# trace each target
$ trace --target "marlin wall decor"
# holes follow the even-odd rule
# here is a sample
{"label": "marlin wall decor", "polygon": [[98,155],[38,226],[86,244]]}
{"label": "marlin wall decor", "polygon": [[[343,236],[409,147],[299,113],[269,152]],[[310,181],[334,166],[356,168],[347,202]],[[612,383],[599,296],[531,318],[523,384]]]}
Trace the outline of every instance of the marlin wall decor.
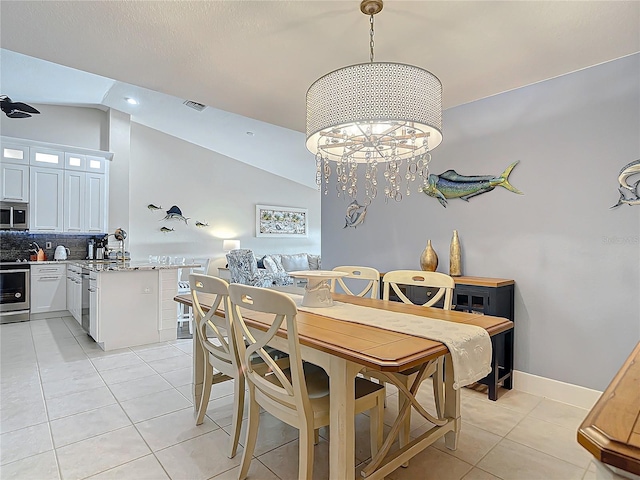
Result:
{"label": "marlin wall decor", "polygon": [[439,175],[433,174],[429,175],[427,186],[422,188],[423,193],[435,198],[446,208],[448,199],[455,198],[459,198],[466,201],[475,196],[492,191],[497,186],[501,186],[514,193],[523,194],[523,193],[511,185],[508,180],[510,174],[519,161],[516,161],[507,167],[500,176],[483,175],[467,176],[458,174],[455,170],[448,170]]}
{"label": "marlin wall decor", "polygon": [[[616,204],[609,208],[617,207],[623,204],[632,205],[640,205],[640,159],[627,164],[623,167],[619,174],[618,181],[620,185],[619,190],[620,196],[617,204]],[[628,180],[632,179],[631,182]]]}

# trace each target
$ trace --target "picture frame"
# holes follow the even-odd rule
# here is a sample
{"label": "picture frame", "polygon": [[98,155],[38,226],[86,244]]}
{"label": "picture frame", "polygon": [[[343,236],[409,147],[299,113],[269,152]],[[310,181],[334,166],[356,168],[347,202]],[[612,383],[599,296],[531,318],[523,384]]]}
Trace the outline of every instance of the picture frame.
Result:
{"label": "picture frame", "polygon": [[287,207],[264,205],[256,204],[256,237],[308,237],[308,209],[292,207]]}

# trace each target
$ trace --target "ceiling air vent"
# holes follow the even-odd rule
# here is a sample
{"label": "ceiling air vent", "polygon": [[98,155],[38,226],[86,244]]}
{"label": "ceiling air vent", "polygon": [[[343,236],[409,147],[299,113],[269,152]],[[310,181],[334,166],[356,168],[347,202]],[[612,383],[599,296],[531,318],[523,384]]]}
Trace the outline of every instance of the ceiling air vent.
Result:
{"label": "ceiling air vent", "polygon": [[204,110],[207,106],[193,101],[185,100],[183,103],[187,106],[195,110],[200,112]]}

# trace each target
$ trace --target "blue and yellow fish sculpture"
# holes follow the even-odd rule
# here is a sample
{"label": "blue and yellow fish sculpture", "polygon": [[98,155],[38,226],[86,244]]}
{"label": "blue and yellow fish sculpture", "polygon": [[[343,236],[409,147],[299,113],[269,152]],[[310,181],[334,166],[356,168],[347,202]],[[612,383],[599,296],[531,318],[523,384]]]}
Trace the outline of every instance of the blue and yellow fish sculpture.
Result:
{"label": "blue and yellow fish sculpture", "polygon": [[509,183],[508,178],[512,170],[520,161],[516,161],[507,167],[503,173],[499,176],[480,175],[472,176],[466,176],[458,174],[455,170],[448,170],[440,175],[430,174],[427,186],[423,187],[422,192],[435,198],[446,208],[448,199],[455,198],[459,198],[466,201],[475,196],[491,191],[497,186],[501,186],[510,191],[519,194],[524,194]]}

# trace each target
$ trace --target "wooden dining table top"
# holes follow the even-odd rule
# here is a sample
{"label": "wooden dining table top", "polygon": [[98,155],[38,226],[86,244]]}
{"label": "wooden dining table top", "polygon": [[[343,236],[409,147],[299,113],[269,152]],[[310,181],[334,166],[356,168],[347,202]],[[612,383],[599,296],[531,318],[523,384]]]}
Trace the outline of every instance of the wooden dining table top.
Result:
{"label": "wooden dining table top", "polygon": [[[403,371],[445,354],[449,351],[443,343],[411,335],[357,323],[331,318],[331,307],[313,313],[298,311],[297,320],[299,340],[301,344],[320,350],[370,368],[390,372]],[[409,314],[482,327],[492,336],[513,329],[513,322],[505,318],[452,311],[388,301],[366,298],[334,293],[333,297],[335,301]],[[243,309],[243,316],[248,326],[265,331],[271,324],[273,316]],[[213,296],[198,294],[200,306],[206,311],[211,307]],[[192,307],[192,295],[178,295],[173,300]],[[286,330],[282,328],[278,335],[286,337]]]}

